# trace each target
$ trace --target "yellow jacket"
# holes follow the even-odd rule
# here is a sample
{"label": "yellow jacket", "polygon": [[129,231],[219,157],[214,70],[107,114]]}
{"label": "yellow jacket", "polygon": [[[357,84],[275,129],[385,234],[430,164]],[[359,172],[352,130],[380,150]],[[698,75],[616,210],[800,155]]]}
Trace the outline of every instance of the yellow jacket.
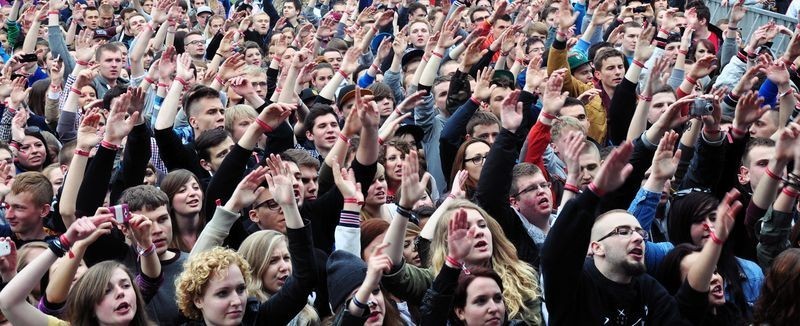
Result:
{"label": "yellow jacket", "polygon": [[[547,66],[548,76],[554,71],[562,68],[566,68],[566,74],[563,84],[562,91],[567,91],[571,97],[576,98],[584,92],[595,87],[590,83],[584,83],[571,75],[567,58],[568,53],[566,49],[557,49],[551,45],[548,57]],[[588,104],[584,105],[588,121],[590,122],[590,127],[587,132],[589,137],[601,144],[605,143],[607,128],[607,113],[605,109],[602,105],[602,100],[600,96],[595,96]]]}

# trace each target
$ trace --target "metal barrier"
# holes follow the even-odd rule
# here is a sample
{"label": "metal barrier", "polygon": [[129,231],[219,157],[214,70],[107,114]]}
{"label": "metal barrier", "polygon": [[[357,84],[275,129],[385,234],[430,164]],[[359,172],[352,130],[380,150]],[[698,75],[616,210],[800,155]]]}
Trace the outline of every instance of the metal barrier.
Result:
{"label": "metal barrier", "polygon": [[[746,12],[745,16],[739,24],[742,33],[743,41],[749,40],[749,36],[759,27],[766,24],[770,21],[774,21],[777,24],[785,26],[794,31],[794,26],[798,23],[797,19],[791,18],[785,15],[762,9],[751,7],[746,7]],[[730,13],[731,7],[723,7],[720,0],[705,0],[706,6],[710,9],[711,17],[711,23],[714,23],[721,19],[727,19]],[[774,53],[783,53],[787,47],[790,40],[789,36],[780,33],[773,41],[772,49]]]}

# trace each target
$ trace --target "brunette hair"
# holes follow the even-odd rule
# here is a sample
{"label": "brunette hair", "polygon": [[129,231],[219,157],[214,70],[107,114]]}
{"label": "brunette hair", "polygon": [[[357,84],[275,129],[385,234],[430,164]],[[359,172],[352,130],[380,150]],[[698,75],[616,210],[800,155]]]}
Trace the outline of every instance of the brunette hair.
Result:
{"label": "brunette hair", "polygon": [[[453,310],[450,315],[450,321],[452,325],[465,325],[462,321],[456,317],[454,312],[458,307],[463,309],[466,305],[466,302],[468,295],[467,289],[472,282],[481,277],[493,279],[500,289],[501,293],[504,291],[502,279],[494,270],[480,266],[479,266],[469,268],[468,274],[463,272],[459,274],[458,282],[453,295]],[[506,312],[504,319],[508,317]]]}
{"label": "brunette hair", "polygon": [[761,293],[754,307],[754,325],[768,324],[776,326],[795,325],[800,318],[800,300],[796,299],[800,296],[800,248],[789,248],[776,257],[766,274]]}
{"label": "brunette hair", "polygon": [[130,280],[136,295],[136,311],[130,325],[150,325],[154,324],[148,318],[146,310],[146,304],[134,278],[126,267],[120,263],[115,261],[104,261],[93,266],[86,271],[81,278],[77,281],[69,292],[66,303],[67,307],[67,313],[71,325],[99,325],[94,309],[92,308],[103,299],[104,293],[108,283],[113,273],[118,269],[124,271]]}
{"label": "brunette hair", "polygon": [[[482,143],[486,145],[490,148],[492,147],[485,140],[477,138],[471,138],[471,139],[462,143],[457,152],[454,159],[451,172],[450,178],[450,182],[451,188],[455,187],[455,178],[460,169],[465,169],[466,163],[467,162],[465,157],[467,148],[471,145],[478,143]],[[477,180],[473,181],[467,177],[465,184],[467,194],[467,198],[470,198],[472,194],[477,188]]]}
{"label": "brunette hair", "polygon": [[[202,189],[200,181],[193,173],[183,169],[179,169],[170,172],[164,177],[160,184],[161,190],[166,194],[169,201],[168,210],[171,217],[171,222],[173,230],[173,238],[171,242],[171,247],[186,252],[190,252],[192,248],[182,240],[179,227],[177,221],[178,218],[175,213],[173,199],[176,194],[180,191],[183,186],[191,180],[195,180]],[[198,237],[201,232],[205,224],[204,211],[201,207],[197,224],[198,229],[197,231]],[[203,192],[203,196],[200,200],[201,204],[204,204],[205,195]]]}

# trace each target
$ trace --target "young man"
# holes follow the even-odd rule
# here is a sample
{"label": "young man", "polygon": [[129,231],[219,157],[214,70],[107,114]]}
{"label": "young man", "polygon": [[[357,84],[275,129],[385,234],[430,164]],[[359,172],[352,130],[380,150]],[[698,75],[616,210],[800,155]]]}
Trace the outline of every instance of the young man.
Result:
{"label": "young man", "polygon": [[626,71],[625,65],[626,59],[623,53],[615,49],[601,49],[596,52],[594,59],[595,73],[595,87],[601,90],[600,98],[602,102],[602,107],[608,109],[616,87],[621,83]]}
{"label": "young man", "polygon": [[289,0],[284,2],[282,12],[283,13],[282,17],[287,19],[287,24],[294,28],[300,24],[299,19],[300,10],[302,7],[300,0]]}
{"label": "young man", "polygon": [[304,122],[306,140],[314,148],[306,149],[312,157],[314,157],[321,161],[325,158],[335,143],[340,131],[339,121],[337,116],[333,109],[328,106],[319,105],[312,108]]}
{"label": "young man", "polygon": [[500,131],[500,120],[493,114],[483,111],[477,111],[472,117],[467,124],[466,129],[466,140],[477,138],[487,141],[491,147]]}
{"label": "young man", "polygon": [[208,130],[202,133],[195,141],[195,148],[200,161],[200,165],[206,170],[212,174],[216,172],[220,165],[231,149],[234,144],[233,140],[225,129],[221,129],[217,128]]}
{"label": "young man", "polygon": [[303,201],[306,202],[316,200],[317,196],[320,164],[318,160],[307,153],[309,152],[299,149],[289,149],[281,153],[285,156],[289,157],[291,161],[296,162],[301,174],[301,181],[304,189],[303,196]]}
{"label": "young man", "polygon": [[44,218],[49,216],[51,204],[53,197],[53,188],[46,176],[39,172],[27,172],[17,175],[11,187],[11,192],[4,198],[7,206],[5,217],[11,232],[10,236],[18,248],[26,243],[36,241],[44,241],[54,238],[44,226]]}
{"label": "young man", "polygon": [[[693,36],[693,40],[704,39],[708,39],[715,46],[715,53],[719,53],[722,40],[722,31],[718,28],[710,23],[711,16],[709,8],[702,1],[695,0],[686,4],[686,15],[687,25],[691,26],[694,30]],[[694,9],[693,13],[690,9]]]}
{"label": "young man", "polygon": [[623,32],[622,45],[620,48],[621,51],[625,56],[629,65],[632,62],[634,53],[639,36],[642,32],[642,25],[636,22],[631,21],[624,24],[625,27]]}
{"label": "young man", "polygon": [[205,61],[205,47],[206,43],[205,39],[200,32],[195,30],[190,32],[185,35],[184,40],[184,46],[185,52],[189,54],[192,58],[192,60],[199,61]]}
{"label": "young man", "polygon": [[[143,215],[152,222],[151,233],[152,241],[162,267],[163,282],[157,294],[147,305],[148,315],[162,325],[174,325],[180,323],[181,315],[175,301],[175,280],[183,270],[183,264],[189,255],[175,249],[168,249],[173,239],[173,234],[171,218],[168,211],[169,200],[164,192],[152,186],[146,185],[140,185],[125,190],[120,199],[120,203],[127,203],[131,214]],[[124,225],[121,230],[114,228],[110,234],[101,236],[98,240],[88,247],[84,256],[87,266],[91,266],[107,260],[115,260],[121,262],[132,271],[138,271],[139,250],[147,248],[138,248],[134,241],[131,245],[126,243],[126,238],[131,238],[130,230]]]}
{"label": "young man", "polygon": [[100,13],[96,7],[87,7],[84,11],[84,28],[93,31],[100,27]]}
{"label": "young man", "polygon": [[108,90],[114,87],[118,87],[127,88],[125,80],[120,78],[120,73],[124,65],[122,52],[117,44],[104,44],[97,48],[95,55],[95,59],[99,64],[99,74],[93,81],[93,85],[97,93],[97,98],[103,98]]}

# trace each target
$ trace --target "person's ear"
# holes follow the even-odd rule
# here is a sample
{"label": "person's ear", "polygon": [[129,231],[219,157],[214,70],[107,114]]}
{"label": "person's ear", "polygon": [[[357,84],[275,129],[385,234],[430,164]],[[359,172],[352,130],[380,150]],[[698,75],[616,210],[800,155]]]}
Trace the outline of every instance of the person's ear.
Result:
{"label": "person's ear", "polygon": [[189,125],[194,129],[197,129],[198,125],[197,121],[195,117],[189,117],[188,120]]}
{"label": "person's ear", "polygon": [[745,185],[749,183],[750,181],[749,170],[748,168],[744,166],[740,166],[739,168],[739,172],[737,175],[738,180],[740,185]]}
{"label": "person's ear", "polygon": [[257,224],[260,222],[260,218],[258,216],[257,211],[256,209],[252,209],[248,211],[249,220],[250,219],[253,223]]}
{"label": "person's ear", "polygon": [[454,309],[456,315],[459,320],[463,321],[467,318],[464,317],[464,309],[462,308],[458,308],[458,307]]}
{"label": "person's ear", "polygon": [[201,297],[196,297],[193,301],[194,304],[197,309],[202,310],[203,308],[203,298]]}
{"label": "person's ear", "polygon": [[314,138],[313,140],[313,134],[310,129],[308,130],[306,130],[306,137],[308,140],[313,142]]}
{"label": "person's ear", "polygon": [[511,206],[517,209],[519,209],[518,204],[517,198],[512,196],[509,196],[509,202]]}
{"label": "person's ear", "polygon": [[40,217],[45,218],[43,217],[47,217],[50,214],[51,210],[51,205],[49,204],[44,204],[40,209]]}
{"label": "person's ear", "polygon": [[470,134],[466,134],[465,137],[465,141],[469,141],[473,138]]}
{"label": "person's ear", "polygon": [[210,163],[211,162],[206,161],[205,159],[201,159],[200,161],[200,165],[206,170],[208,171],[212,171],[212,167]]}
{"label": "person's ear", "polygon": [[598,242],[592,242],[590,245],[590,250],[592,254],[592,255],[596,256],[601,257],[605,256],[605,253],[604,246]]}

